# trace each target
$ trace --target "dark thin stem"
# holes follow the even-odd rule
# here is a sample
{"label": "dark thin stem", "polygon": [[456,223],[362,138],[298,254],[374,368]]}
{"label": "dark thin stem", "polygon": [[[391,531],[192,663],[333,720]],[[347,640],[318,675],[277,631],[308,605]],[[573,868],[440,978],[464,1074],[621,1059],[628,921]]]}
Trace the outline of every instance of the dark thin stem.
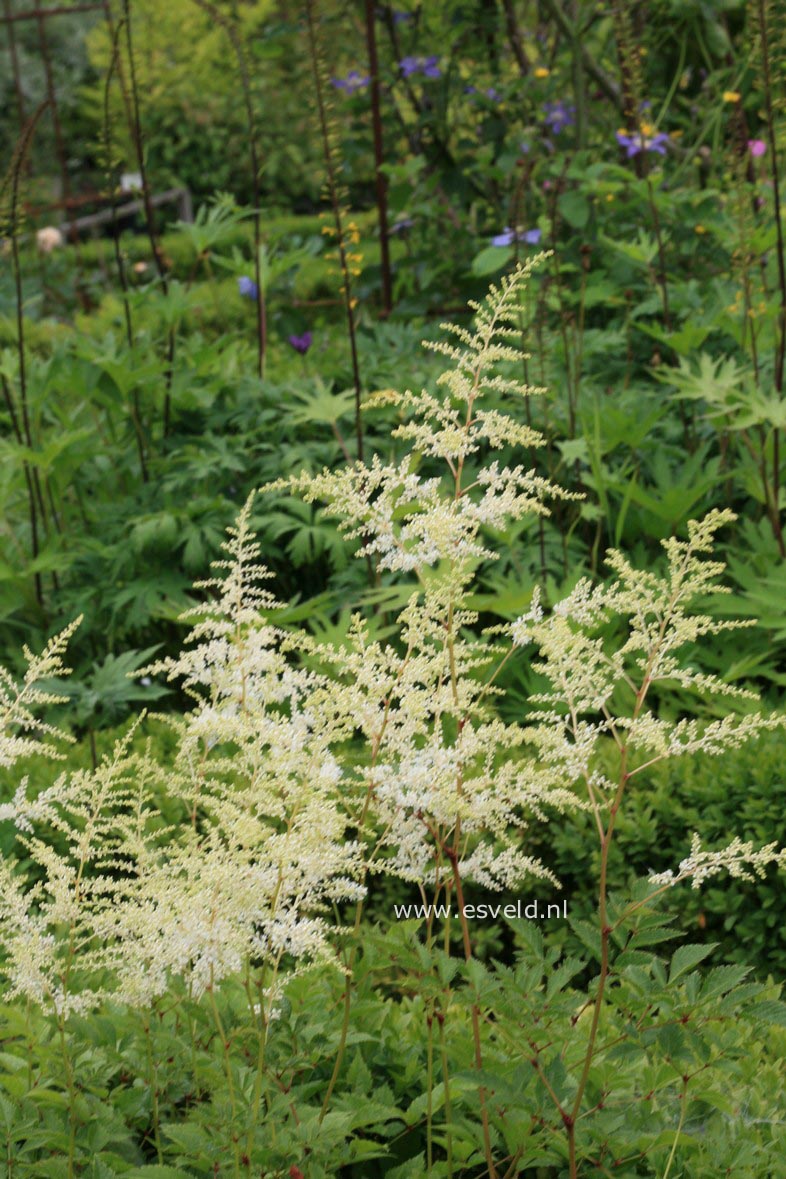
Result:
{"label": "dark thin stem", "polygon": [[503,7],[508,41],[519,70],[520,75],[524,77],[528,75],[530,68],[529,63],[523,48],[523,44],[514,6],[513,0],[503,0]]}
{"label": "dark thin stem", "polygon": [[208,14],[226,33],[236,57],[243,96],[248,129],[248,140],[254,207],[253,225],[254,235],[254,264],[257,293],[256,307],[257,351],[257,371],[260,379],[264,374],[267,339],[267,325],[266,298],[261,270],[261,196],[259,180],[260,164],[257,147],[256,127],[253,106],[250,76],[243,44],[236,27],[208,0],[194,0],[198,7]]}
{"label": "dark thin stem", "polygon": [[[123,21],[115,27],[110,27],[112,42],[112,51],[104,89],[104,144],[110,199],[111,222],[114,258],[122,294],[127,345],[130,351],[135,346],[127,276],[120,245],[120,233],[117,218],[117,194],[112,165],[111,137],[110,86],[115,72],[119,64],[119,40]],[[138,388],[135,383],[131,397],[130,414],[135,437],[142,481],[146,484],[149,480],[145,449],[145,439],[141,421],[141,414]]]}
{"label": "dark thin stem", "polygon": [[16,44],[16,39],[13,20],[10,7],[10,0],[3,0],[3,8],[5,21],[8,33],[8,40],[18,111],[20,131],[23,130],[26,118],[24,94],[21,82],[21,75]]}
{"label": "dark thin stem", "polygon": [[[22,169],[39,119],[48,105],[45,100],[37,109],[24,129],[11,166],[10,175],[10,231],[13,275],[16,309],[16,326],[19,379],[19,414],[14,416],[17,422],[16,428],[28,450],[32,451],[33,445],[28,400],[23,296],[18,227],[19,192]],[[25,474],[29,497],[32,552],[34,560],[39,553],[38,514],[35,498],[43,505],[37,471],[25,460]],[[43,610],[43,590],[40,572],[34,572],[35,593],[39,607]],[[12,405],[10,391],[5,384],[7,398]]]}
{"label": "dark thin stem", "polygon": [[[768,15],[765,0],[758,0],[762,62],[767,130],[777,241],[778,282],[780,299],[779,316],[779,335],[775,363],[774,382],[777,393],[782,397],[784,389],[784,368],[786,361],[786,258],[784,252],[783,218],[780,200],[780,189],[774,109],[772,90]],[[772,475],[774,511],[773,525],[781,556],[786,556],[786,548],[780,521],[779,503],[780,493],[780,430],[776,425],[773,429],[773,452]]]}
{"label": "dark thin stem", "polygon": [[[625,103],[624,92],[608,74],[600,67],[591,54],[586,44],[586,32],[590,22],[588,22],[581,31],[578,38],[583,68],[593,79],[606,96],[624,115],[625,111]],[[572,25],[558,0],[545,0],[546,6],[563,35],[569,40],[574,41],[574,31]]]}
{"label": "dark thin stem", "polygon": [[[458,865],[458,858],[454,848],[445,849],[451,866],[461,927],[464,955],[467,963],[472,962],[472,951],[467,918],[464,907],[463,887]],[[479,1095],[484,1152],[489,1179],[497,1179],[497,1173],[492,1154],[490,1128],[485,1088],[481,1083]],[[482,1071],[483,1063],[480,1033],[480,1011],[477,1003],[473,1003],[471,1013],[475,1066],[478,1071]]]}
{"label": "dark thin stem", "polygon": [[[123,0],[123,9],[127,51],[129,62],[131,110],[131,130],[140,177],[148,238],[164,296],[168,296],[169,288],[162,250],[156,239],[153,208],[144,155],[139,99],[139,92],[134,54],[130,7],[132,0]],[[171,397],[175,348],[175,329],[171,325],[168,331],[165,379],[165,391],[163,421],[163,438],[167,437],[170,429]]]}
{"label": "dark thin stem", "polygon": [[332,147],[327,108],[324,94],[314,9],[314,0],[306,0],[306,13],[310,55],[319,123],[327,178],[327,186],[332,208],[336,241],[342,280],[342,291],[346,312],[355,398],[356,449],[358,461],[362,462],[364,456],[361,405],[362,392],[360,375],[350,269],[347,248],[347,241],[339,196],[340,189]]}
{"label": "dark thin stem", "polygon": [[370,93],[375,166],[376,199],[379,225],[383,308],[386,317],[392,312],[392,282],[389,243],[387,205],[387,179],[383,170],[384,158],[381,107],[381,94],[376,37],[374,0],[365,0],[366,37],[370,74]]}

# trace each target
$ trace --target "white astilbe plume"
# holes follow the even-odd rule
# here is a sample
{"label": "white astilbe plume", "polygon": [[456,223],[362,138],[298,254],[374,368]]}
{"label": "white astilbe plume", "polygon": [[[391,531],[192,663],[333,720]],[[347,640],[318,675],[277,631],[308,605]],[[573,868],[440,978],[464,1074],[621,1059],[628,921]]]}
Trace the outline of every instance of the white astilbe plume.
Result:
{"label": "white astilbe plume", "polygon": [[[15,799],[17,836],[33,869],[34,884],[29,878],[30,870],[8,860],[0,860],[0,939],[4,952],[0,969],[9,983],[9,995],[22,995],[65,1018],[70,1012],[86,1012],[97,1006],[112,989],[112,980],[122,958],[122,946],[101,936],[103,915],[126,905],[138,874],[125,837],[137,807],[143,776],[129,752],[133,729],[96,770],[65,773],[29,803],[18,794]],[[47,838],[36,832],[42,826]]]}
{"label": "white astilbe plume", "polygon": [[42,738],[52,735],[70,741],[61,731],[37,718],[36,711],[48,705],[64,702],[65,698],[41,687],[42,682],[69,675],[70,671],[61,660],[70,638],[81,622],[81,616],[48,642],[42,653],[36,656],[26,646],[23,653],[28,666],[20,683],[7,670],[0,665],[0,767],[9,767],[22,757],[45,750],[49,756],[59,756],[51,744],[42,742]]}
{"label": "white astilbe plume", "polygon": [[[687,666],[682,654],[684,647],[705,636],[752,624],[746,621],[719,621],[693,608],[710,593],[729,592],[718,580],[725,566],[710,558],[717,530],[734,518],[732,512],[714,510],[702,520],[688,523],[688,540],[669,538],[663,542],[668,564],[664,575],[634,569],[619,552],[609,552],[607,560],[615,576],[608,582],[594,587],[585,578],[545,617],[536,598],[530,613],[513,623],[509,631],[514,644],[532,643],[541,652],[536,667],[550,683],[551,689],[531,698],[537,706],[529,736],[538,750],[541,763],[550,767],[554,780],[569,790],[583,783],[601,832],[612,822],[627,790],[645,782],[647,769],[665,759],[695,753],[715,755],[737,747],[758,732],[785,724],[783,715],[745,711],[708,721],[660,716],[652,703],[651,688],[656,683],[756,701],[756,695]],[[673,883],[691,876],[695,885],[724,868],[739,876],[746,862],[755,869],[770,861],[786,862],[773,845],[759,852],[736,839],[725,852],[701,853],[697,842],[677,873],[656,878],[661,883]],[[612,619],[624,623],[626,634],[611,647],[603,629]],[[618,774],[608,773],[610,741],[617,749]]]}
{"label": "white astilbe plume", "polygon": [[663,873],[650,875],[649,882],[655,886],[672,886],[690,878],[693,889],[698,889],[708,879],[723,872],[741,880],[752,881],[765,876],[767,866],[773,862],[780,868],[786,867],[786,850],[779,850],[774,842],[756,850],[750,841],[744,842],[737,837],[725,848],[715,851],[702,850],[699,834],[693,833],[689,856],[680,862],[677,872],[669,870]]}
{"label": "white astilbe plume", "polygon": [[196,702],[189,714],[172,723],[177,737],[176,761],[161,788],[182,805],[184,825],[175,843],[147,862],[136,900],[114,915],[114,927],[106,931],[127,947],[120,992],[135,1003],[163,992],[172,976],[184,977],[195,996],[239,970],[252,957],[277,969],[286,958],[296,968],[329,953],[329,925],[322,917],[330,902],[358,898],[364,893],[357,880],[362,868],[358,846],[346,836],[349,817],[342,769],[333,750],[351,734],[351,725],[330,702],[329,684],[318,674],[295,666],[288,652],[292,637],[265,619],[280,604],[257,583],[270,575],[258,562],[259,549],[249,525],[253,500],[250,496],[224,547],[228,557],[213,566],[224,574],[200,584],[214,592],[212,600],[185,616],[197,619],[183,653],[146,670],[182,680]]}
{"label": "white astilbe plume", "polygon": [[470,631],[478,617],[466,604],[477,564],[497,557],[488,535],[531,513],[547,513],[546,497],[564,494],[522,462],[485,461],[489,453],[505,448],[529,454],[543,439],[518,420],[526,397],[540,393],[513,375],[522,365],[520,315],[522,289],[538,257],[502,281],[483,304],[471,304],[477,315],[472,329],[443,325],[455,341],[429,345],[452,363],[437,381],[438,392],[383,393],[375,403],[397,404],[408,417],[392,434],[411,448],[400,460],[386,462],[378,457],[334,471],[299,474],[271,486],[291,490],[309,502],[323,501],[346,535],[361,540],[359,555],[371,558],[379,570],[415,575],[420,585],[396,620],[397,639],[382,645],[358,617],[341,648],[312,642],[307,649],[330,668],[330,706],[362,742],[356,764],[346,768],[347,781],[360,783],[358,823],[373,827],[374,852],[387,869],[413,881],[434,880],[436,864],[493,888],[509,887],[527,876],[547,874],[523,848],[523,834],[531,818],[579,804],[575,793],[563,789],[538,767],[522,746],[521,729],[496,719],[491,705],[497,692],[490,681],[503,652]]}
{"label": "white astilbe plume", "polygon": [[[271,1020],[285,978],[331,956],[332,904],[360,900],[369,868],[458,890],[465,879],[493,889],[514,889],[526,877],[551,875],[528,851],[528,826],[580,806],[591,810],[606,854],[625,791],[646,782],[646,769],[664,758],[699,752],[716,754],[783,720],[750,711],[749,694],[685,665],[684,647],[740,623],[716,622],[693,606],[719,587],[720,564],[710,559],[715,533],[732,515],[718,511],[689,526],[688,540],[667,539],[665,575],[634,570],[620,553],[609,554],[613,578],[599,587],[584,579],[550,612],[535,592],[528,613],[479,637],[470,593],[478,564],[494,557],[493,538],[559,492],[520,460],[540,441],[514,414],[533,391],[514,378],[519,304],[532,262],[493,288],[472,329],[451,328],[455,342],[433,346],[452,362],[433,391],[384,395],[410,416],[395,431],[408,454],[312,475],[303,473],[275,484],[325,504],[378,570],[401,575],[410,598],[393,620],[353,618],[340,643],[285,630],[274,618],[281,605],[261,584],[268,577],[251,526],[252,496],[231,530],[214,577],[200,584],[210,597],[187,615],[193,626],[184,651],[145,670],[181,684],[194,702],[186,715],[171,719],[175,753],[166,767],[136,749],[141,732],[134,728],[96,770],[64,774],[43,791],[25,778],[0,810],[25,852],[20,862],[0,861],[0,966],[10,990],[65,1016],[90,1009],[112,992],[133,1005],[148,1005],[180,978],[196,998],[232,976],[258,967],[263,1021]],[[72,626],[33,658],[21,685],[0,670],[0,765],[9,765],[56,731],[36,719],[36,709],[56,700],[41,683],[64,673],[61,657]],[[500,666],[528,646],[540,652],[537,668],[549,686],[533,700],[526,725],[503,722],[495,711]],[[722,852],[704,852],[697,841],[676,873],[659,878],[663,886],[691,877],[695,885],[723,868],[739,875],[785,859],[773,846],[758,851],[736,839]],[[654,685],[722,692],[747,709],[709,722],[660,714],[651,699]]]}
{"label": "white astilbe plume", "polygon": [[[525,398],[543,392],[499,371],[500,365],[521,365],[524,355],[515,341],[520,340],[519,312],[522,287],[543,256],[539,254],[502,281],[483,304],[470,303],[477,315],[473,330],[447,324],[441,326],[457,338],[457,343],[438,342],[425,345],[447,356],[453,365],[436,381],[445,394],[385,391],[381,401],[398,403],[412,418],[393,431],[393,436],[411,443],[410,453],[399,463],[385,463],[376,455],[368,466],[359,462],[336,471],[326,469],[318,474],[303,473],[271,484],[269,489],[286,488],[309,502],[325,502],[345,536],[362,539],[360,555],[374,558],[380,570],[421,573],[427,568],[449,561],[454,584],[460,571],[497,556],[481,534],[484,527],[500,528],[531,513],[547,514],[546,497],[567,494],[524,465],[504,466],[492,461],[467,477],[468,460],[502,447],[534,448],[542,443],[541,435],[495,407],[479,408],[489,396],[510,399],[516,412]],[[421,455],[441,462],[424,475],[417,469]]]}

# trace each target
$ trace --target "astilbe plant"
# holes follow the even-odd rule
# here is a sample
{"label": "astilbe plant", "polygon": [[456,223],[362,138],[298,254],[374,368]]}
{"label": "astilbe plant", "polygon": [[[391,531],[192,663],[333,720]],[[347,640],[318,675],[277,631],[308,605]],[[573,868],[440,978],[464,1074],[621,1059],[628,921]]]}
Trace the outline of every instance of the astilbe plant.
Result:
{"label": "astilbe plant", "polygon": [[[503,462],[503,452],[538,445],[537,433],[497,407],[537,393],[516,379],[519,301],[533,264],[518,269],[475,308],[475,330],[453,328],[454,341],[434,346],[452,362],[433,392],[385,394],[409,415],[393,434],[410,448],[402,457],[287,478],[277,485],[328,506],[362,557],[408,584],[408,600],[390,627],[355,616],[343,643],[332,643],[280,626],[251,526],[252,496],[230,534],[206,603],[190,612],[192,631],[183,653],[146,669],[181,683],[195,703],[183,716],[169,720],[176,746],[167,766],[135,748],[135,728],[95,771],[64,772],[43,792],[22,785],[0,816],[13,822],[27,862],[2,864],[2,965],[10,990],[50,1011],[59,1031],[70,1109],[69,1174],[73,1174],[78,1103],[66,1021],[113,998],[145,1014],[180,986],[189,1003],[206,1001],[220,1046],[228,1098],[228,1132],[237,1176],[265,1158],[265,1111],[271,1108],[266,1060],[288,979],[314,965],[337,962],[335,904],[355,903],[355,947],[342,966],[353,975],[368,872],[389,872],[456,903],[469,1000],[443,1003],[439,1021],[470,1032],[483,1157],[489,1177],[512,1172],[523,1158],[561,1160],[576,1177],[584,1161],[606,1157],[603,1116],[612,1045],[629,1039],[648,1068],[647,1028],[668,1000],[633,1000],[658,983],[657,959],[629,955],[658,895],[680,880],[700,881],[717,872],[758,873],[784,853],[734,840],[723,851],[705,852],[697,841],[674,875],[653,877],[626,903],[607,895],[608,856],[620,810],[655,762],[687,753],[717,754],[781,720],[755,713],[745,693],[683,665],[681,648],[730,627],[693,609],[717,584],[723,566],[707,557],[729,513],[715,512],[665,544],[666,574],[635,571],[620,553],[608,556],[613,578],[598,587],[584,579],[548,613],[535,595],[528,615],[478,636],[470,597],[478,566],[496,557],[489,537],[563,493],[528,468]],[[536,877],[558,883],[528,848],[527,826],[578,807],[592,813],[600,846],[597,925],[586,937],[598,964],[594,980],[544,1017],[526,957],[519,971],[483,984],[464,907],[465,884],[506,891]],[[7,673],[0,676],[0,761],[7,765],[30,751],[35,708],[55,701],[39,682],[61,673],[66,633],[52,642],[18,687]],[[530,644],[541,652],[536,668],[549,684],[520,723],[503,722],[494,707],[501,668]],[[707,723],[665,717],[651,699],[669,686],[741,696],[747,711]],[[256,1071],[239,1070],[216,993],[235,979],[246,989],[248,1027],[257,1044]],[[521,1111],[502,1082],[490,1082],[491,1059],[500,1071],[525,1067],[540,1113],[517,1140]],[[352,1014],[352,984],[346,978],[338,1051],[320,1099],[323,1126],[342,1070]],[[452,1174],[451,1079],[442,1038],[446,1161],[439,1174]],[[428,1039],[428,1170],[433,1161],[431,1043]],[[555,975],[558,993],[583,965],[568,962]],[[154,1133],[161,1162],[156,1078],[152,1079]],[[682,1120],[690,1104],[688,1072],[682,1079]],[[640,1100],[626,1080],[625,1098]]]}
{"label": "astilbe plant", "polygon": [[[365,768],[364,815],[372,814],[385,869],[456,897],[466,960],[473,954],[462,898],[466,881],[492,889],[510,889],[549,872],[525,850],[527,822],[581,806],[592,811],[601,847],[598,920],[599,960],[588,1039],[567,1099],[557,1099],[544,1075],[567,1133],[570,1173],[578,1174],[576,1128],[592,1073],[610,966],[610,937],[673,879],[655,877],[647,896],[610,919],[607,892],[608,855],[623,798],[660,759],[694,753],[717,754],[784,720],[749,712],[703,725],[695,719],[665,720],[650,703],[653,684],[754,699],[750,694],[683,665],[678,654],[685,645],[746,623],[717,621],[691,608],[718,585],[722,564],[707,559],[717,530],[734,516],[717,510],[689,528],[689,539],[664,541],[668,566],[665,576],[634,570],[620,553],[609,553],[612,580],[595,588],[586,578],[546,617],[536,591],[529,615],[477,638],[470,629],[478,617],[467,605],[478,563],[496,558],[484,534],[532,512],[544,512],[547,495],[564,494],[524,467],[479,462],[485,451],[538,445],[536,432],[495,408],[483,408],[490,396],[520,399],[538,392],[499,372],[501,366],[522,361],[515,340],[520,291],[538,257],[504,282],[477,311],[474,332],[450,326],[459,343],[434,345],[454,364],[439,380],[447,395],[385,393],[379,398],[407,409],[412,418],[393,432],[413,447],[397,464],[372,463],[292,477],[280,485],[328,505],[346,534],[361,541],[359,556],[373,556],[379,570],[415,574],[420,584],[396,622],[401,643],[391,647],[373,641],[358,618],[343,654],[310,644],[345,680],[346,704],[370,752]],[[499,667],[527,643],[541,649],[537,669],[552,689],[534,698],[525,725],[504,724],[491,708]],[[674,880],[702,879],[724,869],[743,876],[785,859],[773,844],[760,851],[737,839],[720,852],[700,852],[696,841]],[[496,1174],[487,1093],[480,1087],[484,1148],[489,1175]],[[627,637],[616,645],[601,633],[611,620],[627,623]],[[483,1068],[479,1007],[472,1007],[476,1068]],[[618,774],[608,777],[608,742],[617,750]],[[447,467],[447,474],[419,471],[430,458]]]}

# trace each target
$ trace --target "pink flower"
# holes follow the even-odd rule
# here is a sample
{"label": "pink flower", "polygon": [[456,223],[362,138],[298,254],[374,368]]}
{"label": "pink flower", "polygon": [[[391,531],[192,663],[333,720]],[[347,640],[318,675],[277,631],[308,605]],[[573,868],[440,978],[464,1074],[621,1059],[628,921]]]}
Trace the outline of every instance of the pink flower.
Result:
{"label": "pink flower", "polygon": [[751,139],[746,142],[752,156],[757,158],[762,156],[766,153],[767,147],[765,142],[760,139]]}

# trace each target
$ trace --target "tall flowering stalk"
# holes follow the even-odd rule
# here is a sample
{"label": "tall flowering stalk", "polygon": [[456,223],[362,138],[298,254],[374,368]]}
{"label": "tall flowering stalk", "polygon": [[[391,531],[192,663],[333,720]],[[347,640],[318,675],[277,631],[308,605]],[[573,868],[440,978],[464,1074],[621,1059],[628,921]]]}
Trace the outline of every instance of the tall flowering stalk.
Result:
{"label": "tall flowering stalk", "polygon": [[[488,403],[490,398],[518,399],[536,392],[507,375],[509,364],[521,364],[519,310],[522,286],[541,256],[514,272],[477,312],[475,331],[449,327],[459,342],[435,345],[453,364],[438,381],[445,393],[384,393],[369,403],[394,402],[411,416],[393,432],[412,448],[398,463],[371,462],[317,475],[303,473],[280,483],[309,501],[324,501],[348,537],[361,540],[359,555],[373,555],[382,571],[415,576],[411,599],[397,619],[398,645],[381,645],[358,617],[342,651],[315,644],[310,649],[332,665],[342,693],[334,692],[372,753],[352,774],[364,784],[359,828],[371,817],[379,866],[421,886],[433,881],[457,900],[464,956],[469,963],[473,952],[462,898],[467,880],[491,889],[513,888],[527,877],[550,877],[544,866],[526,852],[526,829],[532,818],[583,807],[592,813],[601,846],[598,917],[600,970],[591,994],[592,1016],[584,1052],[574,1061],[575,1079],[570,1100],[557,1094],[536,1056],[533,1062],[566,1130],[571,1179],[578,1175],[577,1131],[595,1064],[611,963],[611,937],[637,906],[612,916],[608,899],[608,860],[619,813],[629,791],[656,761],[697,752],[718,753],[783,720],[751,713],[711,722],[661,718],[650,698],[671,684],[746,699],[751,695],[685,666],[679,652],[686,644],[739,625],[692,612],[694,602],[719,587],[720,563],[705,559],[730,512],[716,512],[689,527],[688,541],[665,541],[668,572],[664,577],[634,570],[620,553],[608,555],[614,577],[609,585],[593,586],[586,578],[548,616],[536,592],[528,615],[479,639],[469,629],[478,619],[467,602],[478,564],[496,557],[483,532],[488,528],[502,531],[512,519],[545,511],[544,499],[560,492],[530,470],[480,458],[508,446],[530,448],[542,441],[535,432]],[[542,653],[537,668],[553,688],[534,698],[524,725],[504,724],[491,708],[500,667],[531,642]],[[705,852],[696,844],[674,880],[729,870],[739,875],[784,859],[773,845],[758,851],[738,840],[719,852]],[[484,1152],[489,1176],[498,1174],[493,1145],[494,1110],[485,1085],[479,1091]],[[474,1002],[471,1013],[476,1068],[482,1070],[484,1030],[481,1008]],[[627,624],[627,636],[615,647],[603,634],[612,618]],[[617,749],[618,775],[612,778],[603,767],[608,742]],[[654,879],[652,897],[672,882]]]}
{"label": "tall flowering stalk", "polygon": [[[729,592],[717,579],[725,566],[708,558],[718,529],[735,518],[729,511],[713,511],[702,521],[689,524],[687,541],[671,538],[663,542],[669,568],[664,577],[634,569],[620,552],[607,555],[613,579],[596,587],[586,578],[546,618],[538,605],[511,627],[515,646],[534,645],[541,653],[536,668],[549,682],[552,689],[532,698],[528,742],[535,748],[537,761],[557,787],[580,793],[591,809],[600,845],[597,924],[600,953],[599,972],[591,991],[592,1015],[583,1060],[579,1060],[575,1089],[569,1102],[552,1095],[567,1133],[571,1179],[578,1177],[577,1130],[597,1050],[612,959],[612,937],[645,902],[636,902],[612,917],[608,897],[609,856],[618,819],[624,803],[654,765],[666,759],[698,753],[715,754],[737,747],[758,732],[784,724],[782,717],[749,712],[704,724],[695,719],[666,719],[652,702],[652,694],[674,686],[755,702],[756,696],[684,664],[680,649],[706,636],[753,624],[739,621],[718,621],[694,610],[709,593]],[[758,851],[738,839],[720,852],[705,852],[695,836],[690,854],[676,873],[654,878],[646,904],[672,883],[692,878],[696,883],[724,869],[747,879],[773,861],[783,865],[785,856],[772,845]],[[612,649],[604,635],[604,628],[612,618],[624,623],[626,634]],[[604,757],[610,741],[616,753],[616,776],[610,775]]]}
{"label": "tall flowering stalk", "polygon": [[[776,230],[777,282],[778,309],[775,352],[774,385],[779,401],[784,397],[784,376],[786,372],[786,237],[781,199],[776,114],[786,106],[786,89],[783,82],[783,70],[777,68],[778,61],[782,61],[786,40],[783,33],[783,21],[776,25],[775,6],[768,0],[751,0],[749,10],[764,102],[765,125],[773,196],[773,211]],[[774,508],[773,529],[782,556],[786,555],[786,550],[780,516],[781,458],[781,427],[773,425],[772,488]]]}
{"label": "tall flowering stalk", "polygon": [[[462,899],[466,880],[494,889],[512,887],[526,877],[549,874],[521,848],[521,835],[531,816],[572,805],[574,796],[556,788],[522,756],[522,730],[499,720],[489,707],[501,652],[467,631],[478,618],[467,602],[478,564],[496,557],[483,534],[529,514],[545,512],[544,498],[560,492],[532,470],[493,461],[481,466],[480,456],[512,446],[529,448],[541,442],[537,433],[488,403],[500,397],[515,401],[537,392],[506,373],[522,359],[516,344],[520,291],[539,256],[501,284],[483,305],[473,304],[477,316],[474,331],[444,324],[457,342],[431,345],[453,363],[437,382],[443,393],[385,393],[381,400],[399,405],[411,418],[392,432],[411,447],[401,461],[385,465],[378,459],[318,475],[302,474],[280,483],[309,501],[324,501],[347,536],[361,539],[360,556],[373,557],[380,571],[415,575],[418,584],[396,622],[401,644],[387,647],[372,639],[367,625],[357,617],[345,653],[322,649],[345,686],[341,697],[372,758],[355,772],[366,783],[361,798],[377,829],[375,853],[383,856],[385,869],[414,882],[442,881],[459,902],[464,958],[471,961],[472,947]],[[482,1085],[479,1092],[485,1158],[489,1176],[496,1176],[487,1095]],[[472,1005],[472,1027],[476,1068],[482,1070],[483,1056],[480,1008]]]}
{"label": "tall flowering stalk", "polygon": [[[142,128],[140,100],[133,35],[131,0],[122,0],[123,23],[128,61],[128,85],[130,101],[128,105],[129,128],[141,180],[141,191],[145,214],[146,229],[152,255],[164,296],[168,298],[169,290],[166,261],[156,234],[151,185],[149,180]],[[175,327],[170,325],[167,332],[162,433],[164,439],[168,438],[171,422],[171,393],[174,370],[176,340]],[[116,34],[110,10],[106,9],[111,39],[115,40]]]}
{"label": "tall flowering stalk", "polygon": [[[12,391],[6,374],[0,376],[6,406],[17,443],[29,453],[34,449],[34,444],[28,395],[27,355],[19,238],[21,229],[20,191],[22,174],[39,120],[47,106],[45,101],[36,110],[26,124],[14,151],[9,168],[0,185],[0,232],[8,232],[10,238],[15,307],[17,364],[18,372],[18,401]],[[34,561],[39,557],[41,532],[47,528],[47,512],[38,468],[25,457],[22,462],[28,498],[32,556]],[[44,608],[43,581],[39,570],[34,575],[35,596],[40,610]],[[57,575],[53,574],[54,588],[58,589]]]}
{"label": "tall flowering stalk", "polygon": [[253,198],[254,264],[256,292],[257,366],[257,374],[261,379],[264,375],[267,340],[267,319],[266,296],[262,273],[262,256],[260,166],[256,122],[252,97],[251,80],[244,43],[236,22],[230,19],[208,0],[194,0],[195,4],[223,29],[229,41],[237,63],[246,116],[250,167],[251,171]]}
{"label": "tall flowering stalk", "polygon": [[334,240],[337,253],[341,278],[341,293],[345,308],[355,397],[356,452],[358,460],[363,461],[364,451],[361,412],[362,388],[358,355],[355,313],[357,301],[352,292],[353,280],[359,273],[358,264],[361,258],[356,249],[360,241],[356,224],[349,219],[345,188],[339,178],[337,133],[329,92],[329,79],[320,42],[314,0],[306,0],[305,7],[309,52],[314,88],[314,93],[326,174],[325,184],[332,211],[332,225],[324,228]]}

